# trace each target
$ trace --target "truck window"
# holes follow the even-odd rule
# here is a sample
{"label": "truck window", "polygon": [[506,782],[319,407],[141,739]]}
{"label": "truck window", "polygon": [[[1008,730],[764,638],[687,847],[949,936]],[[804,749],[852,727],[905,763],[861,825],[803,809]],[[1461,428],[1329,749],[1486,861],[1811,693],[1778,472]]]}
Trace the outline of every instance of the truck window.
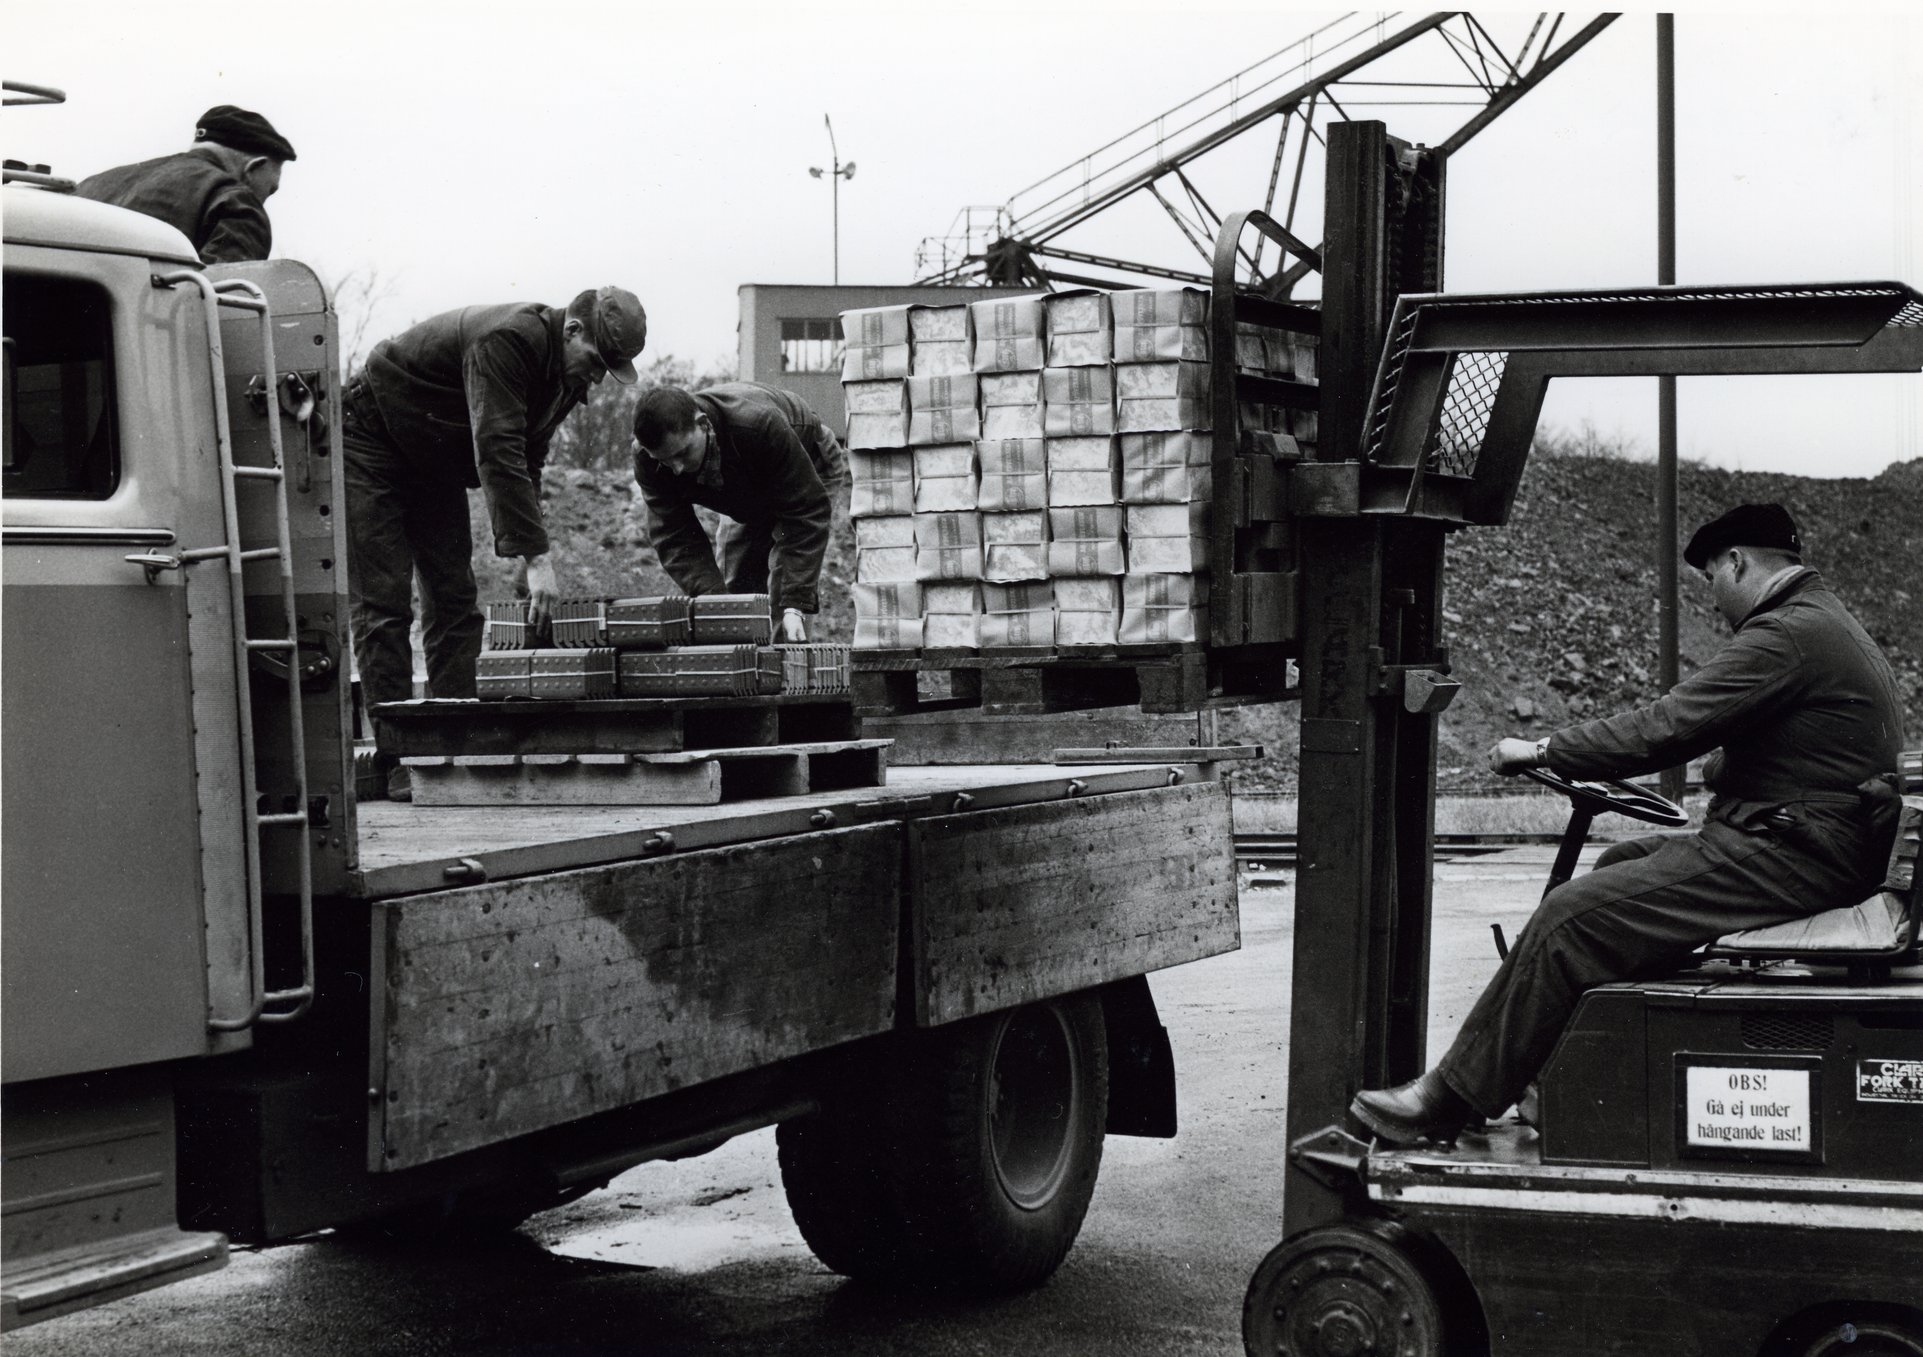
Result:
{"label": "truck window", "polygon": [[5,420],[3,492],[5,498],[104,499],[113,493],[121,474],[113,393],[111,302],[104,288],[84,280],[10,271],[4,276]]}

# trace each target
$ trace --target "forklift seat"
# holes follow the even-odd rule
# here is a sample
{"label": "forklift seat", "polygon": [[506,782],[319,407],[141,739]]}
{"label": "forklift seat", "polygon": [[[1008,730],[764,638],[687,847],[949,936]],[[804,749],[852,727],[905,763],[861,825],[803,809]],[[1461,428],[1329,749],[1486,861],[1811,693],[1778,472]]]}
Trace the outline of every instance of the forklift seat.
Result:
{"label": "forklift seat", "polygon": [[1914,963],[1923,958],[1923,893],[1917,883],[1919,844],[1923,837],[1923,796],[1904,796],[1886,878],[1877,893],[1863,902],[1771,926],[1740,931],[1722,937],[1705,949],[1706,956],[1730,959],[1773,960],[1792,959],[1881,968]]}

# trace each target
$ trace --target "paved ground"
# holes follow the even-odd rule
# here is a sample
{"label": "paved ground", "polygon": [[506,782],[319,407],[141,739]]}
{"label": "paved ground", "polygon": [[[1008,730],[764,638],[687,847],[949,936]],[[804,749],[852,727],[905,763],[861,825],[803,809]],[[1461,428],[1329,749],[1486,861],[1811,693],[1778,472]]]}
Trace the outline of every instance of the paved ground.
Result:
{"label": "paved ground", "polygon": [[[815,1263],[789,1221],[777,1177],[772,1130],[741,1138],[700,1160],[640,1167],[572,1206],[536,1218],[505,1242],[423,1253],[351,1247],[330,1237],[238,1255],[224,1272],[9,1335],[5,1357],[142,1357],[180,1353],[284,1357],[359,1354],[807,1354],[829,1355],[1018,1353],[1022,1356],[1240,1354],[1239,1308],[1248,1275],[1278,1238],[1292,890],[1280,877],[1244,886],[1242,951],[1155,976],[1152,985],[1174,1045],[1182,1094],[1183,1133],[1171,1142],[1110,1138],[1097,1192],[1079,1243],[1051,1283],[1017,1299],[987,1301],[895,1296],[848,1284]],[[1488,923],[1516,934],[1541,889],[1549,850],[1519,851],[1438,868],[1431,1044],[1445,1043],[1495,964]]]}

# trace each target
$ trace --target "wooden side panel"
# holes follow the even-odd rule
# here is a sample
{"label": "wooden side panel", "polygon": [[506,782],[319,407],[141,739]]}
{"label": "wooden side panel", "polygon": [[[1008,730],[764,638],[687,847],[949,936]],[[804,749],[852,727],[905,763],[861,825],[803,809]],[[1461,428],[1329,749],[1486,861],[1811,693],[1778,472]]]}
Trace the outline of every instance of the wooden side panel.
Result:
{"label": "wooden side panel", "polygon": [[372,1077],[379,1112],[370,1119],[370,1168],[400,1169],[629,1104],[672,1090],[893,1028],[901,870],[900,825],[887,824],[679,854],[395,900],[376,905]]}
{"label": "wooden side panel", "polygon": [[1218,783],[1198,784],[927,819],[911,824],[916,1022],[937,1025],[1236,949],[1240,940],[1228,792]]}

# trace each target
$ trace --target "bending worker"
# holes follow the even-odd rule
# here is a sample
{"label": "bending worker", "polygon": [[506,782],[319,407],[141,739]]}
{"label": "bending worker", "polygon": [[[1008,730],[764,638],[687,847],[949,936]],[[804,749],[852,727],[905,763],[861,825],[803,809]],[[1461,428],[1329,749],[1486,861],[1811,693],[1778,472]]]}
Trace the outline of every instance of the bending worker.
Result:
{"label": "bending worker", "polygon": [[138,211],[174,226],[190,240],[204,264],[265,260],[271,249],[272,232],[264,203],[279,189],[283,163],[297,159],[293,146],[261,115],[227,104],[208,109],[195,128],[194,146],[184,152],[111,169],[83,180],[75,189],[76,195]]}
{"label": "bending worker", "polygon": [[1876,799],[1858,787],[1896,767],[1903,713],[1887,658],[1815,572],[1801,564],[1801,543],[1790,514],[1777,504],[1742,505],[1696,531],[1683,555],[1701,573],[1735,635],[1705,665],[1658,700],[1633,711],[1556,730],[1539,742],[1505,737],[1489,753],[1492,769],[1509,775],[1538,765],[1573,779],[1620,778],[1653,772],[1721,748],[1705,769],[1713,798],[1700,832],[1685,836],[1657,836],[1612,846],[1594,868],[1547,894],[1438,1065],[1407,1085],[1357,1095],[1350,1112],[1383,1139],[1396,1143],[1452,1135],[1475,1113],[1494,1119],[1516,1101],[1545,1062],[1585,988],[1662,974],[1685,962],[1696,948],[1730,932],[1772,925],[1862,901],[1881,879],[1887,842]]}
{"label": "bending worker", "polygon": [[[540,480],[552,433],[606,373],[629,385],[638,377],[632,360],[646,345],[646,316],[635,295],[616,287],[581,292],[563,309],[537,304],[479,305],[439,314],[376,346],[345,394],[342,429],[349,555],[349,587],[355,649],[367,706],[412,698],[412,581],[419,576],[429,694],[441,698],[473,698],[484,627],[473,568],[467,491],[478,486],[486,495],[496,556],[518,558],[515,586],[529,597],[531,621],[544,624],[560,591],[540,506]],[[406,769],[395,764],[389,734],[377,718],[374,733],[392,798],[406,797]]]}
{"label": "bending worker", "polygon": [[[789,392],[756,383],[735,381],[690,394],[679,388],[659,387],[643,394],[634,416],[635,472],[650,511],[652,541],[664,570],[686,594],[770,592],[780,618],[780,638],[794,643],[806,640],[804,615],[818,612],[818,583],[833,517],[829,488],[846,480],[846,458],[838,439],[803,401]],[[693,511],[696,504],[725,515],[712,546]]]}

